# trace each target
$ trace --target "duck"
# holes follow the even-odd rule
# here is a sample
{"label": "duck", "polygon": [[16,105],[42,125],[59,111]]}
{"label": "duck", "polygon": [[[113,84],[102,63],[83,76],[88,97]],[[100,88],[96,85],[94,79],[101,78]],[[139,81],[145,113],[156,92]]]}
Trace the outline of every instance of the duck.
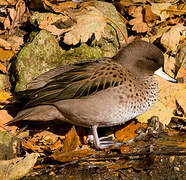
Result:
{"label": "duck", "polygon": [[158,84],[153,74],[158,75],[170,81],[175,82],[175,80],[169,76],[163,71],[164,57],[160,49],[153,44],[142,40],[135,40],[119,50],[117,54],[111,58],[107,57],[89,60],[69,65],[62,65],[47,72],[40,75],[29,84],[30,88],[26,90],[14,93],[16,97],[24,102],[23,109],[8,123],[11,124],[20,121],[49,121],[58,120],[82,127],[90,128],[92,131],[92,137],[95,147],[100,149],[109,147],[111,145],[118,145],[118,143],[113,140],[108,140],[108,137],[99,137],[98,132],[98,128],[107,127],[123,124],[147,111],[156,102],[158,95]]}

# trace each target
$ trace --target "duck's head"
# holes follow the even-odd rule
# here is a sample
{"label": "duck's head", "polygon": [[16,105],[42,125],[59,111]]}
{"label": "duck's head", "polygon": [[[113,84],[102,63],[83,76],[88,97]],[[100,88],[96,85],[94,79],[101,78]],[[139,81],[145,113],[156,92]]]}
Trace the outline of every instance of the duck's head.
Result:
{"label": "duck's head", "polygon": [[[162,77],[161,73],[165,74],[163,71],[164,59],[164,57],[160,49],[153,44],[142,40],[136,40],[121,49],[121,50],[112,58],[126,68],[137,77],[141,77],[153,75],[154,73]],[[166,78],[165,75],[163,75],[165,79],[175,82],[175,80],[166,74]],[[160,70],[162,72],[159,74]]]}

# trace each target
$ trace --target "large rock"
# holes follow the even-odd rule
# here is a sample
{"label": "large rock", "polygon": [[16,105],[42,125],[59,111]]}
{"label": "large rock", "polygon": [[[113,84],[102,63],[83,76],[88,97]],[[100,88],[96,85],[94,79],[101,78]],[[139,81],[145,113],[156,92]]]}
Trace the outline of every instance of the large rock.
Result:
{"label": "large rock", "polygon": [[[39,75],[49,70],[62,64],[69,64],[89,59],[93,59],[103,57],[112,57],[117,51],[125,42],[120,32],[116,26],[112,22],[108,21],[101,39],[98,41],[94,40],[89,43],[83,43],[78,46],[73,47],[68,50],[64,50],[64,46],[60,47],[59,38],[57,38],[50,33],[42,29],[35,37],[32,42],[28,44],[22,49],[18,55],[14,65],[15,65],[13,76],[16,83],[15,91],[23,90],[27,88],[27,84]],[[109,18],[115,21],[122,30],[127,37],[126,28],[117,12],[115,8],[112,4],[98,1],[96,4],[96,8],[103,12],[104,16]],[[37,24],[37,22],[42,21],[43,16],[48,16],[48,13],[43,13],[35,12],[31,18],[32,23]]]}

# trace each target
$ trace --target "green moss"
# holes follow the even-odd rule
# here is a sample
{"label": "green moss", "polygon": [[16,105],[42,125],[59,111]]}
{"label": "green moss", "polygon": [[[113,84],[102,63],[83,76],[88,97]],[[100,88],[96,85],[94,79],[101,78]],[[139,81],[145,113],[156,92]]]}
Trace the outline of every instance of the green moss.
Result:
{"label": "green moss", "polygon": [[53,68],[61,64],[61,60],[64,52],[60,46],[59,46],[58,42],[54,37],[53,35],[48,32],[44,30],[43,30],[39,32],[39,33],[31,43],[24,47],[18,55],[16,62],[16,69],[18,77],[18,81],[16,85],[16,91],[22,90],[26,88],[26,84],[36,77],[40,74],[45,72],[52,68]]}
{"label": "green moss", "polygon": [[0,132],[0,144],[2,144],[8,147],[11,141],[11,138],[7,132],[1,131]]}

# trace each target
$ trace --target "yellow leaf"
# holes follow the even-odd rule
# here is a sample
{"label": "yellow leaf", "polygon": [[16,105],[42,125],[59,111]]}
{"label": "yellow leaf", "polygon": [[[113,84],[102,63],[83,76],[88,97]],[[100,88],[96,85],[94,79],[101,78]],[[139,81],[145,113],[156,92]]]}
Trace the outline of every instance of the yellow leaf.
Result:
{"label": "yellow leaf", "polygon": [[126,126],[120,130],[116,131],[115,134],[115,141],[124,142],[124,141],[128,141],[132,139],[137,136],[137,133],[134,132],[140,127],[146,127],[146,124],[142,123],[135,123],[135,121],[131,121],[129,125]]}
{"label": "yellow leaf", "polygon": [[8,73],[8,71],[7,71],[5,66],[4,65],[0,63],[0,71],[2,71],[4,73]]}
{"label": "yellow leaf", "polygon": [[155,104],[147,111],[141,115],[137,117],[138,121],[142,123],[147,123],[147,120],[151,118],[153,116],[158,116],[160,121],[163,125],[165,125],[169,124],[170,121],[172,116],[173,116],[173,110],[171,108],[167,107],[161,102],[158,99]]}
{"label": "yellow leaf", "polygon": [[14,52],[11,50],[5,50],[1,48],[0,49],[0,60],[4,62],[11,59],[14,55]]}
{"label": "yellow leaf", "polygon": [[0,100],[6,100],[12,97],[11,94],[11,93],[3,91],[0,91]]}
{"label": "yellow leaf", "polygon": [[178,89],[179,87],[178,91],[175,92],[175,95],[177,103],[180,105],[184,112],[185,117],[186,115],[186,84],[178,84]]}

